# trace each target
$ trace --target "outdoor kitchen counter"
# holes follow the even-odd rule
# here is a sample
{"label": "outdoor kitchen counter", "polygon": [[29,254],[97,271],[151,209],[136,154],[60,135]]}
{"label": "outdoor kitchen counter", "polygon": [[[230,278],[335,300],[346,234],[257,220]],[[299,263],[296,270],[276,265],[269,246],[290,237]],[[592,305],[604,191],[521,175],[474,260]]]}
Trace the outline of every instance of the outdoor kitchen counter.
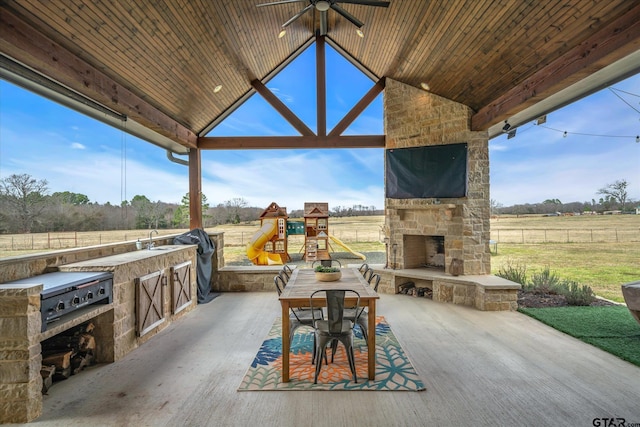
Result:
{"label": "outdoor kitchen counter", "polygon": [[[101,330],[106,332],[104,338],[110,343],[99,351],[104,362],[117,361],[166,327],[173,321],[194,309],[197,304],[197,281],[196,277],[197,245],[164,245],[152,250],[145,249],[58,266],[59,271],[108,271],[113,273],[113,310],[97,319]],[[139,326],[151,316],[158,316],[143,332]],[[180,306],[176,309],[177,298],[180,298]]]}
{"label": "outdoor kitchen counter", "polygon": [[[197,286],[196,279],[197,245],[167,245],[155,250],[141,250],[113,255],[57,266],[58,271],[69,272],[76,271],[109,272],[113,274],[113,297],[110,303],[88,305],[61,317],[54,323],[48,324],[46,331],[42,332],[41,298],[44,284],[36,274],[25,284],[0,284],[0,359],[3,365],[0,377],[0,403],[11,406],[10,412],[0,410],[0,423],[29,421],[38,417],[42,412],[41,342],[72,327],[89,320],[94,324],[93,334],[96,342],[95,363],[115,362],[170,324],[174,320],[186,314],[197,306]],[[136,329],[140,306],[145,306],[161,317],[148,326],[143,335]],[[143,292],[138,292],[145,283],[140,279],[151,274],[158,279],[153,292],[145,287]],[[100,251],[96,250],[88,256],[99,256]],[[151,294],[156,300],[143,299]]]}

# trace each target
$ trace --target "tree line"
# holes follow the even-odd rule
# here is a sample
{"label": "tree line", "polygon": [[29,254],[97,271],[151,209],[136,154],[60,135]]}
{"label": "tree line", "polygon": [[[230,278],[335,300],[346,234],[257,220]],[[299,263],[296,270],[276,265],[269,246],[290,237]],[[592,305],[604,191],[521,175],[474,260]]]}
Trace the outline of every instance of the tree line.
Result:
{"label": "tree line", "polygon": [[[145,195],[137,195],[128,201],[124,201],[119,205],[92,203],[87,195],[67,191],[50,193],[47,180],[39,180],[27,174],[14,174],[0,180],[0,233],[7,234],[38,232],[87,231],[142,229],[189,228],[189,193],[183,196],[180,204],[149,200]],[[203,193],[202,198],[203,226],[207,228],[223,224],[248,222],[258,219],[264,208],[250,207],[248,202],[242,198],[235,198],[213,206],[209,205],[207,198]],[[350,208],[338,206],[329,214],[333,216],[347,216],[378,215],[384,213],[373,206],[356,205]],[[289,217],[304,217],[304,210],[295,210],[289,213]]]}
{"label": "tree line", "polygon": [[564,203],[557,199],[547,199],[541,202],[537,203],[518,204],[506,207],[492,199],[491,202],[491,213],[495,215],[500,214],[513,214],[517,215],[530,214],[537,214],[548,215],[560,213],[601,213],[611,211],[619,211],[623,213],[631,213],[635,212],[635,208],[640,205],[640,201],[633,200],[628,198],[628,181],[624,179],[620,179],[597,190],[596,194],[602,197],[584,202],[576,202]]}

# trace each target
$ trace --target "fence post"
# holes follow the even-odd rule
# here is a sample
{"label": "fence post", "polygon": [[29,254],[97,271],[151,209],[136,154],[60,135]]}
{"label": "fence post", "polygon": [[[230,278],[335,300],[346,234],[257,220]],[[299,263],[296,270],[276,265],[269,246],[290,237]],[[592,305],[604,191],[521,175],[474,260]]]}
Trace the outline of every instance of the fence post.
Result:
{"label": "fence post", "polygon": [[77,231],[75,232],[74,233],[74,239],[75,247],[78,247],[77,235]]}
{"label": "fence post", "polygon": [[521,229],[521,243],[524,244],[524,229]]}
{"label": "fence post", "polygon": [[47,249],[51,249],[51,247],[50,243],[51,239],[50,232],[48,232],[47,235]]}
{"label": "fence post", "polygon": [[590,229],[591,239],[591,243],[593,243],[593,229]]}
{"label": "fence post", "polygon": [[615,232],[616,238],[616,242],[618,242],[618,232],[616,227]]}

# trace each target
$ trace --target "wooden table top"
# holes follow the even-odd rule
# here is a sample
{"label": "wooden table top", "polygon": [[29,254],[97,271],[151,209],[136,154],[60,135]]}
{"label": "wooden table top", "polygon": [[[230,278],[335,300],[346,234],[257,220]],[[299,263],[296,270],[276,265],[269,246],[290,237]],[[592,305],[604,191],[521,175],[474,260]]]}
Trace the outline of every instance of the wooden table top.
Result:
{"label": "wooden table top", "polygon": [[308,304],[311,293],[320,289],[333,289],[337,290],[348,289],[354,290],[360,294],[360,298],[362,302],[374,299],[379,299],[379,295],[374,290],[367,282],[357,268],[341,268],[342,276],[338,281],[328,282],[318,281],[315,277],[315,271],[312,269],[295,269],[292,275],[284,289],[279,299],[282,301],[294,301],[305,302]]}

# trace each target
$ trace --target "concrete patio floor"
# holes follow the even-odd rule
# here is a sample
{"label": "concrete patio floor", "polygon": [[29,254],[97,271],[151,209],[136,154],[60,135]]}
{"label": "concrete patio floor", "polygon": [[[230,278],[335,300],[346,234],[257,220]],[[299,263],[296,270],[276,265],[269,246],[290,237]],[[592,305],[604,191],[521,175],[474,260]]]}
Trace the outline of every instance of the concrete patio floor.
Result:
{"label": "concrete patio floor", "polygon": [[241,380],[280,309],[275,293],[260,293],[226,293],[198,308],[116,363],[92,367],[69,379],[55,384],[44,399],[43,415],[29,425],[38,426],[428,426],[470,425],[477,426],[555,426],[560,425],[593,426],[595,418],[623,417],[628,424],[640,422],[640,368],[555,330],[517,312],[483,312],[470,308],[400,295],[381,295],[377,314],[384,315],[428,388],[422,392],[368,392],[288,391],[236,392]]}

